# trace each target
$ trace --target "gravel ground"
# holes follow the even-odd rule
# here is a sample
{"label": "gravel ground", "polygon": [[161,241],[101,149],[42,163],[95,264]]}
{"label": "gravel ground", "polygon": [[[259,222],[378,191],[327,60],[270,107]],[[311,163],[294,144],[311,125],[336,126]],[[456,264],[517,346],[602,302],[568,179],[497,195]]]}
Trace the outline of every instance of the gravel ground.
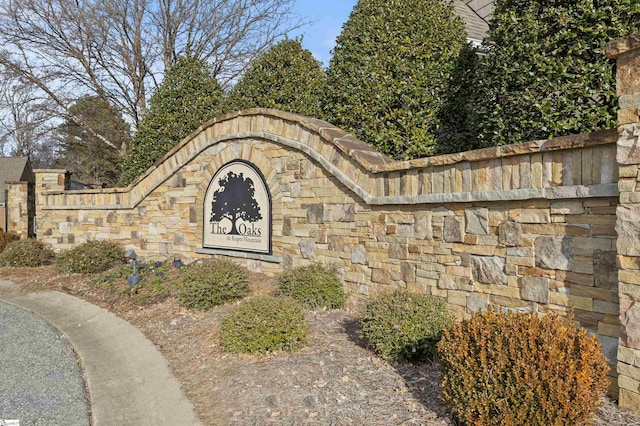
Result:
{"label": "gravel ground", "polygon": [[89,425],[89,408],[84,381],[75,356],[63,336],[40,318],[19,308],[0,302],[0,419],[19,419],[21,426],[44,426],[59,425],[72,426]]}

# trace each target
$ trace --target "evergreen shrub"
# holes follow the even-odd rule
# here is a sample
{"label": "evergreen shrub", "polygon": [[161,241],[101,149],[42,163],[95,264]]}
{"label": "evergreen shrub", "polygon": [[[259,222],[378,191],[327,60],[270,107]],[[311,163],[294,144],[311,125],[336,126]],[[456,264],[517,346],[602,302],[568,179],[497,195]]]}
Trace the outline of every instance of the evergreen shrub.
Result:
{"label": "evergreen shrub", "polygon": [[206,311],[216,306],[245,297],[248,293],[249,287],[248,271],[230,260],[222,259],[217,259],[211,261],[185,266],[173,282],[178,294],[180,302],[189,309]]}
{"label": "evergreen shrub", "polygon": [[361,320],[361,332],[363,336],[378,354],[382,358],[389,361],[423,361],[432,360],[437,352],[436,346],[444,330],[449,326],[451,319],[444,302],[431,296],[425,296],[402,290],[376,297],[366,305]]}
{"label": "evergreen shrub", "polygon": [[125,249],[115,242],[106,240],[90,240],[86,242],[67,250],[62,251],[57,255],[54,263],[57,270],[66,273],[96,273],[108,270],[109,268],[125,263]]}
{"label": "evergreen shrub", "polygon": [[454,325],[446,331],[438,346],[443,375],[442,384],[442,397],[451,407],[457,418],[465,424],[484,425],[567,425],[588,423],[607,387],[607,362],[595,337],[556,316],[531,313],[499,312],[490,310],[483,313],[474,313],[470,319]]}
{"label": "evergreen shrub", "polygon": [[10,242],[16,241],[20,239],[19,235],[11,231],[7,232],[0,230],[0,254]]}
{"label": "evergreen shrub", "polygon": [[346,300],[346,295],[342,283],[334,271],[322,265],[315,264],[312,265],[294,268],[283,273],[278,280],[279,294],[288,296],[299,301],[306,306],[311,309],[321,308],[332,309],[340,308]]}
{"label": "evergreen shrub", "polygon": [[247,301],[235,308],[222,323],[220,331],[220,341],[225,350],[234,353],[248,353],[253,354],[270,352],[278,350],[296,351],[305,346],[309,327],[299,303],[292,299],[281,297],[259,297]]}
{"label": "evergreen shrub", "polygon": [[9,267],[38,267],[49,263],[54,259],[55,255],[52,249],[47,245],[35,239],[25,239],[23,240],[17,240],[9,242],[0,254],[0,266]]}

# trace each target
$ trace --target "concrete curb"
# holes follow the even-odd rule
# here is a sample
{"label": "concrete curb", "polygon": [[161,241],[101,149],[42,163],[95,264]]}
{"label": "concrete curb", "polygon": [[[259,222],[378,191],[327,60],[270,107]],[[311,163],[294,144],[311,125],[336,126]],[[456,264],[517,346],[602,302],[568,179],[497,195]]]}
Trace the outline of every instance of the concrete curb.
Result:
{"label": "concrete curb", "polygon": [[46,320],[64,334],[81,359],[91,400],[92,426],[148,425],[152,426],[201,425],[196,416],[193,407],[184,395],[177,381],[170,371],[164,359],[152,343],[135,327],[104,309],[72,296],[58,292],[44,292],[20,296],[0,294],[0,300],[30,311]]}

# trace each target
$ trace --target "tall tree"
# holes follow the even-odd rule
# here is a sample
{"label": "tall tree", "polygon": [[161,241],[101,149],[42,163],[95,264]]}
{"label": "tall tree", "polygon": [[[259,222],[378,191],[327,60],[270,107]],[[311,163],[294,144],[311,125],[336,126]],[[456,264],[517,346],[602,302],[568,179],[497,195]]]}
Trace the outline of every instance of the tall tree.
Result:
{"label": "tall tree", "polygon": [[191,55],[212,64],[212,72],[223,84],[235,80],[249,62],[283,35],[303,23],[292,12],[293,0],[85,0],[7,0],[0,3],[0,70],[20,76],[25,84],[30,84],[55,105],[57,115],[82,126],[105,144],[125,155],[127,146],[118,146],[69,111],[74,101],[86,96],[97,96],[115,106],[135,128],[146,114],[148,95],[181,55]]}
{"label": "tall tree", "polygon": [[219,114],[222,95],[222,90],[206,62],[189,56],[184,56],[178,60],[165,76],[164,80],[151,97],[149,112],[135,134],[123,164],[119,184],[126,185],[132,182],[174,147],[182,139],[188,135],[209,119]]}
{"label": "tall tree", "polygon": [[324,73],[319,62],[314,58],[310,51],[303,48],[299,40],[285,39],[272,47],[253,62],[231,91],[224,103],[224,111],[232,111],[256,107],[273,108],[293,112],[312,117],[320,117],[320,98],[324,81]]}
{"label": "tall tree", "polygon": [[477,82],[478,90],[473,111],[474,122],[481,146],[497,145],[616,127],[615,63],[604,56],[603,45],[609,41],[640,30],[640,2],[634,0],[496,0],[489,34],[486,40],[487,55],[480,63]]}
{"label": "tall tree", "polygon": [[[104,144],[83,127],[68,119],[57,128],[57,138],[59,146],[56,166],[68,169],[73,173],[74,178],[84,183],[95,185],[104,185],[110,187],[115,185],[120,174],[120,164],[122,160],[117,151]],[[114,107],[97,96],[87,96],[76,102],[70,109],[71,113],[78,117],[101,134],[120,145],[127,144],[130,137],[130,127]]]}
{"label": "tall tree", "polygon": [[327,73],[327,84],[323,102],[326,120],[352,132],[359,138],[385,154],[398,159],[408,159],[432,154],[437,150],[436,134],[439,126],[438,113],[447,88],[450,74],[456,62],[458,53],[465,43],[466,35],[462,20],[455,14],[452,3],[446,0],[359,0],[337,39],[337,43]]}

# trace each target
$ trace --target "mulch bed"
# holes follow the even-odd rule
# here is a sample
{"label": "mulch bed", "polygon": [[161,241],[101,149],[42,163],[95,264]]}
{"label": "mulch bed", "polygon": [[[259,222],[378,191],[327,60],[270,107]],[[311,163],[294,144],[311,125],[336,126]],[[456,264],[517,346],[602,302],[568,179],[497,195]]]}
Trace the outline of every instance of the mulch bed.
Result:
{"label": "mulch bed", "polygon": [[[153,304],[142,306],[129,299],[109,294],[88,284],[87,278],[82,276],[56,277],[54,271],[25,272],[18,270],[0,270],[0,275],[24,284],[22,288],[31,291],[48,289],[65,291],[106,308],[139,327],[158,347],[165,357],[202,422],[206,425],[423,425],[456,425],[446,407],[439,399],[439,367],[437,363],[422,365],[400,364],[394,365],[381,360],[368,350],[359,336],[357,319],[346,311],[316,311],[306,313],[312,330],[307,347],[294,354],[282,352],[261,356],[233,355],[222,352],[217,338],[220,321],[234,307],[230,305],[215,308],[208,312],[194,312],[185,310],[172,298]],[[640,425],[640,418],[620,410],[608,400],[594,420],[594,425]],[[271,292],[274,284],[263,276],[256,276],[251,296]]]}

